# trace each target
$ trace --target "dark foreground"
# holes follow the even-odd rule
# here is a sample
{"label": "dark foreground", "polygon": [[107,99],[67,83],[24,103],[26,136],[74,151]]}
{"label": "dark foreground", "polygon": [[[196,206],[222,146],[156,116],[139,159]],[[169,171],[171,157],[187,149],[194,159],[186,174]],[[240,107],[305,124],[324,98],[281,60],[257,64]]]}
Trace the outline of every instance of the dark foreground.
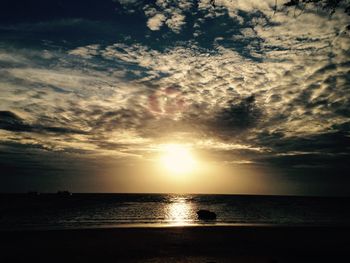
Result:
{"label": "dark foreground", "polygon": [[234,227],[222,226],[212,227],[178,227],[126,228],[71,230],[31,231],[11,232],[0,232],[0,262],[260,262],[271,263],[294,262],[348,262],[350,254],[350,244],[349,240],[350,228],[346,227],[267,227],[238,226]]}

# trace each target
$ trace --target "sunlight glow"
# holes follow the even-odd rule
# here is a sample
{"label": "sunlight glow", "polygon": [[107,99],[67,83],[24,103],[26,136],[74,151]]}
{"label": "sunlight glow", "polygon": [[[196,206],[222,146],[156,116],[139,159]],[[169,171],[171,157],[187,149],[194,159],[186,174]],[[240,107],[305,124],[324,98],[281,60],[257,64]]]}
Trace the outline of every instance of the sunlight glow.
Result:
{"label": "sunlight glow", "polygon": [[188,146],[179,144],[166,144],[161,146],[161,150],[162,154],[160,158],[160,162],[163,167],[169,172],[173,174],[179,175],[188,174],[192,172],[196,169],[197,165],[197,161],[195,159]]}
{"label": "sunlight glow", "polygon": [[188,225],[192,220],[194,211],[192,206],[190,202],[187,202],[186,198],[179,197],[175,197],[169,205],[165,208],[164,212],[166,216],[166,220],[169,224],[176,225]]}

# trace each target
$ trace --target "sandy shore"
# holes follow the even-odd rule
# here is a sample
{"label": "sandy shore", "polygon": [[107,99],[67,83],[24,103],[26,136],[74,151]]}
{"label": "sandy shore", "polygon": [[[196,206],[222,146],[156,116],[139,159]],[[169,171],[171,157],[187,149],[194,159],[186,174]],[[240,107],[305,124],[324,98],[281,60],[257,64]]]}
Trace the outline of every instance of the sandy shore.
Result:
{"label": "sandy shore", "polygon": [[299,227],[233,226],[214,226],[212,227],[162,227],[150,228],[142,227],[134,228],[130,227],[126,228],[96,229],[0,232],[0,262],[152,262],[261,262],[270,263],[293,262],[345,262],[342,257],[349,259],[350,247],[348,240],[350,227]]}

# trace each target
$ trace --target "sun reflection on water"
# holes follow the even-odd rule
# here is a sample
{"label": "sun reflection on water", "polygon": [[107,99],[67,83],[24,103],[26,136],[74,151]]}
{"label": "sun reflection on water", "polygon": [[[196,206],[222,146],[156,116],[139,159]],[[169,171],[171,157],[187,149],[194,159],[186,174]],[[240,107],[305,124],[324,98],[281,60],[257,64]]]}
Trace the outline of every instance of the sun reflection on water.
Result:
{"label": "sun reflection on water", "polygon": [[194,212],[193,205],[189,202],[183,197],[178,197],[171,199],[171,202],[164,208],[164,212],[166,217],[166,221],[171,224],[176,225],[187,225],[191,223],[193,223],[193,214]]}

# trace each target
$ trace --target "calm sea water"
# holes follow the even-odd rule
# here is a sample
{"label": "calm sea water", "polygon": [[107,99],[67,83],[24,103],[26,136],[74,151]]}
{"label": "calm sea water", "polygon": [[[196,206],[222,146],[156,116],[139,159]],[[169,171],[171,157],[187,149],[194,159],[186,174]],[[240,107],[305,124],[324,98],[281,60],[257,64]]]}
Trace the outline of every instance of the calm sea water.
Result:
{"label": "calm sea water", "polygon": [[[74,194],[70,196],[65,196],[53,194],[27,195],[2,194],[0,198],[0,230],[33,229],[49,229],[103,227],[126,226],[133,225],[138,226],[142,225],[153,226],[168,225],[166,226],[185,225],[256,224],[295,225],[350,225],[350,212],[348,208],[350,198],[327,198],[305,197],[232,195],[200,195],[146,194]],[[196,211],[200,209],[207,209],[217,213],[217,220],[205,222],[198,220]]]}

